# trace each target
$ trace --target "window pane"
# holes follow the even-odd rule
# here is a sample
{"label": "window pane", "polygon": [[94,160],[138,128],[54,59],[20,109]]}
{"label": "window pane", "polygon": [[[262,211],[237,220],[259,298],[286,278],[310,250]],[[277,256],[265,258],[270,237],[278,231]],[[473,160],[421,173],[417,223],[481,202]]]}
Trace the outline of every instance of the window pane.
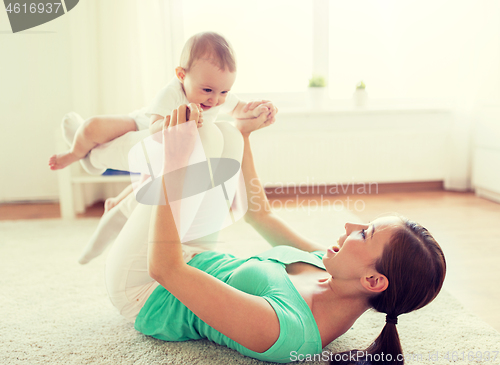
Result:
{"label": "window pane", "polygon": [[330,1],[330,80],[330,96],[335,99],[350,98],[360,80],[364,81],[370,98],[431,98],[444,99],[471,96],[480,91],[492,73],[498,74],[498,67],[492,60],[498,60],[498,5],[491,1],[453,0],[379,0]]}
{"label": "window pane", "polygon": [[304,91],[311,75],[312,63],[312,2],[307,1],[259,0],[248,2],[221,0],[210,1],[204,0],[182,0],[185,42],[193,34],[203,31],[215,31],[225,36],[232,45],[236,53],[238,66],[238,75],[232,91],[239,92],[269,92]]}

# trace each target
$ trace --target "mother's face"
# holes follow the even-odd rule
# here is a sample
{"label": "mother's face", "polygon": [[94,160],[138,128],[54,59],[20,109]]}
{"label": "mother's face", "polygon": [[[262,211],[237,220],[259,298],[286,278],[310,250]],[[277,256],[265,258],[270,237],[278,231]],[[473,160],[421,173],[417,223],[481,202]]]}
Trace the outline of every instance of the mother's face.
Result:
{"label": "mother's face", "polygon": [[341,235],[338,240],[338,247],[334,246],[328,249],[326,254],[323,259],[323,262],[327,271],[334,279],[343,280],[357,279],[371,276],[376,273],[375,264],[382,255],[384,248],[389,242],[392,235],[398,228],[402,227],[403,223],[399,217],[393,216],[387,216],[375,220],[368,224],[345,223],[345,234]]}

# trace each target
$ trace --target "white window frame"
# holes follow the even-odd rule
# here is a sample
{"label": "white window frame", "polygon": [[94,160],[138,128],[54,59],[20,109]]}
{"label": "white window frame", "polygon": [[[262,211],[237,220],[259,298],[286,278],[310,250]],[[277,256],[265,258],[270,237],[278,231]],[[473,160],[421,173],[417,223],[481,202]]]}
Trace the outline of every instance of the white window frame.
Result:
{"label": "white window frame", "polygon": [[[323,75],[327,81],[327,87],[328,89],[329,63],[329,0],[312,0],[313,12],[313,51],[312,55],[313,59],[312,66],[311,75]],[[305,87],[303,92],[276,92],[268,93],[264,92],[254,93],[237,93],[242,100],[251,100],[262,99],[269,100],[278,105],[287,108],[296,108],[301,106],[305,108],[307,104],[307,91]]]}
{"label": "white window frame", "polygon": [[[311,72],[311,76],[316,74],[323,75],[327,80],[329,72],[329,0],[313,0],[311,6],[313,6],[313,51],[312,55],[313,59],[313,66]],[[264,91],[256,93],[238,93],[238,97],[242,100],[246,101],[263,99],[272,101],[277,105],[287,108],[295,108],[301,105],[306,107],[306,87],[303,92],[266,92]],[[176,63],[180,56],[180,49],[182,45],[184,37],[182,19],[182,0],[170,0],[170,14],[172,14],[171,24],[172,30],[172,41],[175,50],[179,49],[179,54],[173,55]]]}

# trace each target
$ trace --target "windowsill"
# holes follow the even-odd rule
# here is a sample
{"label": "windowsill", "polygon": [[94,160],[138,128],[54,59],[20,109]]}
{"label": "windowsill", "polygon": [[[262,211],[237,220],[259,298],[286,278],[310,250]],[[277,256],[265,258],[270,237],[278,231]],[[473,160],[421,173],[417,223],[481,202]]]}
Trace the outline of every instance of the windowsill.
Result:
{"label": "windowsill", "polygon": [[[431,131],[444,131],[449,127],[453,112],[451,107],[443,105],[416,104],[410,105],[384,105],[361,107],[355,107],[351,104],[332,106],[319,110],[312,110],[304,106],[296,107],[279,107],[276,123],[265,133],[280,133],[284,132],[299,133],[312,133],[316,130],[320,133],[333,132],[341,132],[364,131],[368,132],[393,131],[413,131],[417,129],[425,129]],[[220,114],[217,119],[230,121],[233,119],[228,115]]]}
{"label": "windowsill", "polygon": [[406,106],[400,105],[396,105],[392,106],[368,106],[364,107],[346,106],[336,106],[326,107],[322,109],[310,109],[306,107],[285,107],[279,109],[279,116],[303,116],[312,115],[316,116],[325,115],[364,114],[388,114],[411,113],[415,114],[418,113],[447,113],[451,111],[450,107],[445,107],[422,105],[421,106],[415,105],[410,105]]}
{"label": "windowsill", "polygon": [[[352,105],[341,105],[331,106],[320,109],[311,109],[305,106],[295,107],[288,107],[278,106],[279,110],[278,115],[280,117],[306,117],[310,116],[317,117],[326,117],[348,115],[375,115],[416,114],[435,114],[452,113],[452,107],[445,105],[428,105],[424,104],[406,105],[399,105],[374,105],[363,107],[356,107]],[[221,114],[218,117],[219,120],[225,120],[229,121],[233,120],[229,115]]]}
{"label": "windowsill", "polygon": [[309,96],[307,92],[295,92],[277,93],[236,93],[240,99],[245,101],[256,100],[271,100],[279,109],[279,114],[283,116],[326,115],[355,114],[384,114],[407,113],[442,113],[451,112],[456,105],[453,100],[445,99],[383,99],[369,98],[367,107],[354,107],[352,98],[344,99],[332,99],[328,98],[325,102],[326,107],[316,110],[308,108],[308,102]]}

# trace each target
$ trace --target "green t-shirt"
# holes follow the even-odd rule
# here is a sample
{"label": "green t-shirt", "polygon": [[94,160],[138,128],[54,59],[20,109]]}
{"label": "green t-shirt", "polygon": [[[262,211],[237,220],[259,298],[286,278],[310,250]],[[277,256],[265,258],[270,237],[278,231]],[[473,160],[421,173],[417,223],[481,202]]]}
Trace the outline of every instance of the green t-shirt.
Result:
{"label": "green t-shirt", "polygon": [[308,253],[289,246],[278,246],[257,256],[246,259],[237,258],[229,254],[207,251],[196,255],[188,264],[206,272],[233,287],[248,293],[265,298],[276,312],[280,325],[280,335],[276,342],[265,352],[259,353],[250,350],[241,345],[207,325],[163,287],[158,286],[148,299],[136,319],[135,328],[142,333],[166,341],[182,341],[206,338],[212,341],[236,350],[244,355],[261,360],[280,362],[290,362],[292,351],[294,356],[318,354],[323,348],[318,328],[310,308],[295,288],[288,276],[285,265],[297,262],[306,262],[325,270],[322,260],[324,252],[319,251]]}

